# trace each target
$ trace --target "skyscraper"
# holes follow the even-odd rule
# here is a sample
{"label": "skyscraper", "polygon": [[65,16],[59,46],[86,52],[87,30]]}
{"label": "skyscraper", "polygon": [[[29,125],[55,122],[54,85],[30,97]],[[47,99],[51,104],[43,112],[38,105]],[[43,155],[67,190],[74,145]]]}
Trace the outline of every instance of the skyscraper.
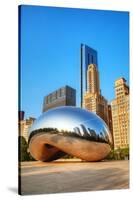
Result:
{"label": "skyscraper", "polygon": [[98,64],[97,57],[97,51],[91,48],[84,44],[81,44],[81,53],[80,51],[81,57],[81,108],[83,104],[83,96],[84,94],[87,90],[87,73],[88,65],[93,64],[99,65]]}
{"label": "skyscraper", "polygon": [[66,86],[64,87],[63,87],[55,91],[44,97],[43,107],[42,112],[44,112],[52,108],[60,106],[76,106],[76,90],[70,87],[71,86]]}
{"label": "skyscraper", "polygon": [[112,146],[114,149],[114,140],[113,131],[113,127],[112,114],[112,110],[111,105],[108,105],[108,126],[112,135]]}
{"label": "skyscraper", "polygon": [[23,111],[19,111],[18,114],[18,119],[19,121],[24,120],[24,116],[25,112]]}
{"label": "skyscraper", "polygon": [[127,84],[126,85],[126,81],[124,78],[120,78],[115,81],[115,94],[116,98],[111,102],[112,112],[113,129],[114,143],[114,147],[115,149],[120,148],[124,148],[128,147],[129,143],[129,88]]}
{"label": "skyscraper", "polygon": [[88,64],[87,77],[87,90],[84,95],[83,107],[84,107],[89,110],[95,113],[101,117],[107,124],[108,126],[108,103],[106,99],[101,95],[100,88],[99,74],[98,69],[96,65],[97,64],[90,64],[89,66]]}
{"label": "skyscraper", "polygon": [[35,120],[36,119],[32,117],[28,117],[30,118],[24,120],[24,119],[19,121],[19,136],[23,136],[28,143],[28,132],[30,128]]}
{"label": "skyscraper", "polygon": [[100,90],[99,86],[100,88],[99,79],[99,73],[96,65],[94,64],[90,64],[87,70],[87,91],[90,93],[95,93],[100,94]]}

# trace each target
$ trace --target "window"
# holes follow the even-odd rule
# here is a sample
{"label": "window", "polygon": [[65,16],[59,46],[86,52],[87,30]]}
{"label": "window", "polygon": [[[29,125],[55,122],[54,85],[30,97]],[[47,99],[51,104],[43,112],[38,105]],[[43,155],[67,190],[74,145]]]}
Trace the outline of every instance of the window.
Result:
{"label": "window", "polygon": [[65,96],[65,88],[62,88],[61,91],[61,95],[62,97]]}

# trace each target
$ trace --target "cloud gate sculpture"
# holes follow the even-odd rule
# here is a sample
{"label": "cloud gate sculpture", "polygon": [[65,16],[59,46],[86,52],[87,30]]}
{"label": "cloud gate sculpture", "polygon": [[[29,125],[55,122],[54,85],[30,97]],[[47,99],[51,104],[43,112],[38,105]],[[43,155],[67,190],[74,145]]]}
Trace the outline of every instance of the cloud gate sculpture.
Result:
{"label": "cloud gate sculpture", "polygon": [[45,161],[50,161],[55,160],[67,154],[80,158],[87,161],[98,161],[103,159],[107,156],[110,151],[112,143],[112,138],[108,128],[104,121],[99,117],[95,114],[84,109],[79,108],[75,107],[67,106],[65,107],[59,107],[55,108],[43,113],[33,124],[29,132],[29,140],[28,142],[29,146],[29,150],[31,154],[36,160]]}

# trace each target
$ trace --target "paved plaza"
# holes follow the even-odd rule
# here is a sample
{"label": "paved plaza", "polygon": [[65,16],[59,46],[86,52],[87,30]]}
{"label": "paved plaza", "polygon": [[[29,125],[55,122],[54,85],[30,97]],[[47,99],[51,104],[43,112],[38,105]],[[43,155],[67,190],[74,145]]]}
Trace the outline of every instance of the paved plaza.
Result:
{"label": "paved plaza", "polygon": [[29,194],[44,194],[53,193],[72,192],[89,191],[117,189],[125,189],[129,188],[129,161],[125,160],[126,161],[113,161],[91,162],[84,162],[78,159],[74,159],[65,160],[61,159],[53,162],[45,162],[45,163],[37,161],[31,162],[21,162],[21,182],[22,194],[26,195]]}

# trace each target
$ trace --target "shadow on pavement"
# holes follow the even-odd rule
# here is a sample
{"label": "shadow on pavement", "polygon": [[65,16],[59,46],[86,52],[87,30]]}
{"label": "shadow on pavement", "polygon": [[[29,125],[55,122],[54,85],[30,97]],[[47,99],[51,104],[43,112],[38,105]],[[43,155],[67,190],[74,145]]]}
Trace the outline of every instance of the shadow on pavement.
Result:
{"label": "shadow on pavement", "polygon": [[18,194],[18,188],[16,187],[8,187],[8,190],[12,192],[13,193]]}

